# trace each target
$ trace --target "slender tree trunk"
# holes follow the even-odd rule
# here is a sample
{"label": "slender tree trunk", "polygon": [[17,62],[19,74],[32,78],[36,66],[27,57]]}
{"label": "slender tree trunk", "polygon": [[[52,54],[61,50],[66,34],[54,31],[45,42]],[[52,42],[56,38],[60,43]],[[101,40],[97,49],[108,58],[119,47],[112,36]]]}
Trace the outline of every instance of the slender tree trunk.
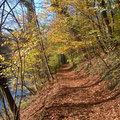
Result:
{"label": "slender tree trunk", "polygon": [[35,13],[34,5],[32,4],[34,4],[34,0],[19,0],[22,2],[20,3],[24,3],[23,4],[27,9],[27,19],[29,23],[31,23],[34,17]]}
{"label": "slender tree trunk", "polygon": [[108,32],[111,36],[112,34],[112,28],[111,28],[109,19],[107,13],[105,2],[106,1],[102,0],[102,3],[101,1],[100,6],[104,9],[106,9],[102,11],[102,15],[105,22],[105,23],[107,30],[107,34]]}
{"label": "slender tree trunk", "polygon": [[8,114],[7,109],[6,107],[4,98],[2,92],[0,90],[0,97],[2,100],[4,111],[6,120],[10,120],[10,118]]}
{"label": "slender tree trunk", "polygon": [[0,87],[3,93],[4,97],[5,97],[9,107],[13,115],[14,119],[15,120],[19,120],[19,112],[16,105],[14,100],[9,89],[7,84],[7,80],[4,76],[0,76]]}
{"label": "slender tree trunk", "polygon": [[114,32],[114,14],[111,7],[111,0],[108,1],[109,5],[109,6],[111,18],[112,27],[110,28],[112,28],[112,32]]}

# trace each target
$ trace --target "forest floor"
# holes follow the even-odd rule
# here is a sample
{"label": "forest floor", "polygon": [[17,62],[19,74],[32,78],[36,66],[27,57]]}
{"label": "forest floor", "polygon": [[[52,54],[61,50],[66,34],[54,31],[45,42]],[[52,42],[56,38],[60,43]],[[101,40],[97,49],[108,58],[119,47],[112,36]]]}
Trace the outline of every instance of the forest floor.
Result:
{"label": "forest floor", "polygon": [[110,91],[107,89],[103,89],[104,82],[102,82],[98,84],[92,86],[92,84],[96,81],[98,81],[98,76],[95,76],[89,75],[85,73],[80,72],[79,74],[74,70],[70,69],[68,64],[64,64],[56,74],[55,76],[55,80],[50,83],[49,83],[40,91],[40,95],[39,96],[33,96],[34,99],[36,97],[36,100],[31,103],[27,108],[21,111],[21,120],[120,120],[120,98],[119,94],[115,94],[119,91]]}

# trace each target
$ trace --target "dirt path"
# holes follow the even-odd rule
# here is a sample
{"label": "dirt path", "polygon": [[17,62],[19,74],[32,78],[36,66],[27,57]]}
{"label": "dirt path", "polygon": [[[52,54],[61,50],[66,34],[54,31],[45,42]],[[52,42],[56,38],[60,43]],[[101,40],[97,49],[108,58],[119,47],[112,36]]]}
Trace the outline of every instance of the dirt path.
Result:
{"label": "dirt path", "polygon": [[66,64],[59,70],[55,77],[57,82],[49,85],[45,90],[44,88],[44,94],[38,99],[30,105],[26,111],[25,110],[26,114],[22,114],[22,120],[41,120],[37,118],[42,118],[42,120],[119,120],[120,118],[120,99],[118,96],[115,100],[111,100],[106,97],[100,90],[101,86],[99,85],[93,87],[87,88],[80,88],[80,86],[82,86],[88,83],[91,79],[95,79],[91,77],[93,76],[86,76],[80,75],[78,76],[74,70],[70,70],[68,64]]}

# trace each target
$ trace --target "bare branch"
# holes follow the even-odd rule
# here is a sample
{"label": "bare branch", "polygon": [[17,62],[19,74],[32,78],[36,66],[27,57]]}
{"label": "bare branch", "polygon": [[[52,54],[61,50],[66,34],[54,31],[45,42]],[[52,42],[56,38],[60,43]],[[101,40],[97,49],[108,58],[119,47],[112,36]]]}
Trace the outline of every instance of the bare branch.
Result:
{"label": "bare branch", "polygon": [[15,7],[19,4],[20,0],[8,13],[5,18],[2,24],[2,26],[5,22],[8,16],[13,9],[15,9]]}
{"label": "bare branch", "polygon": [[7,1],[5,0],[4,0],[2,4],[0,6],[1,9],[2,5]]}
{"label": "bare branch", "polygon": [[8,2],[6,1],[7,4],[10,9],[10,11],[11,11],[14,18],[20,28],[21,28],[21,26],[14,13],[12,8],[10,6]]}

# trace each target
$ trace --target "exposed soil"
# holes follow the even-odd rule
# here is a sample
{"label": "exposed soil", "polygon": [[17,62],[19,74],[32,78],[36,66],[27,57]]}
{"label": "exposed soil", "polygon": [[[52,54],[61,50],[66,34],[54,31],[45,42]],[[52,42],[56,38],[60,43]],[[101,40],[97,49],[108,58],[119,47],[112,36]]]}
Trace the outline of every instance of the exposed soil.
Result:
{"label": "exposed soil", "polygon": [[119,90],[110,91],[106,89],[102,89],[105,83],[103,82],[90,87],[85,87],[85,88],[82,86],[88,86],[98,80],[98,76],[92,76],[85,73],[80,73],[79,75],[74,71],[76,70],[70,70],[68,64],[64,64],[61,68],[54,77],[55,77],[55,80],[48,84],[40,91],[41,95],[36,97],[38,97],[36,101],[32,102],[29,107],[28,107],[24,110],[21,111],[21,120],[120,120],[120,95]]}

